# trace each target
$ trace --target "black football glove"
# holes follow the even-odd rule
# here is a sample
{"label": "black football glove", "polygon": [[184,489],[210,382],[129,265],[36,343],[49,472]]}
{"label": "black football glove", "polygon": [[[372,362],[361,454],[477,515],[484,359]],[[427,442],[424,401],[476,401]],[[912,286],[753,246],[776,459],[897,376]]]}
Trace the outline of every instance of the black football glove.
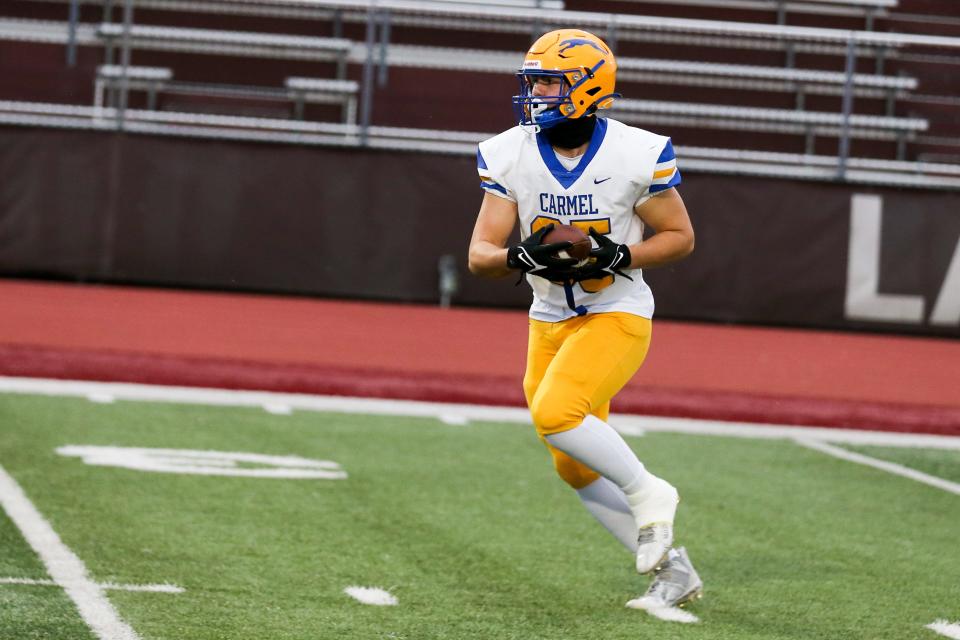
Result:
{"label": "black football glove", "polygon": [[578,281],[603,278],[615,274],[633,280],[630,276],[624,273],[623,269],[629,268],[632,258],[628,245],[616,243],[606,236],[597,232],[592,226],[589,230],[589,235],[597,242],[598,247],[591,250],[590,256],[595,259],[588,264],[578,269],[576,278]]}
{"label": "black football glove", "polygon": [[546,278],[553,281],[565,281],[575,279],[575,274],[572,267],[578,261],[574,259],[557,257],[557,253],[572,246],[572,242],[564,242],[545,244],[541,244],[545,235],[556,226],[550,223],[529,236],[520,243],[509,248],[507,258],[507,266],[512,269],[518,269],[524,274],[529,273]]}

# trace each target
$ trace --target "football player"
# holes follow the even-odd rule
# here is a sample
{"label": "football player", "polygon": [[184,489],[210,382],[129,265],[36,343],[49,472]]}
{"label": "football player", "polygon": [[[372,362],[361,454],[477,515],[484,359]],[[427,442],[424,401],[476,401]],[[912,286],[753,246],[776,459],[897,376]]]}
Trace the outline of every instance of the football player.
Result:
{"label": "football player", "polygon": [[[615,98],[616,61],[607,45],[595,35],[578,29],[562,29],[544,34],[530,48],[518,73],[520,92],[512,99],[520,124],[479,144],[478,170],[484,195],[469,248],[469,270],[480,277],[502,277],[519,270],[533,289],[524,391],[535,428],[551,453],[558,475],[574,489],[590,513],[635,555],[637,571],[654,576],[646,595],[628,604],[639,608],[680,605],[700,595],[703,586],[684,549],[673,549],[673,525],[679,497],[673,485],[648,471],[619,434],[606,423],[611,399],[642,365],[650,342],[654,300],[641,271],[680,260],[694,250],[694,233],[684,203],[676,189],[681,180],[670,139],[599,115]],[[542,243],[544,236],[556,225],[575,225],[592,237],[591,258],[578,262],[562,252],[570,243]],[[518,220],[521,243],[506,246]],[[645,225],[655,233],[643,240]]]}

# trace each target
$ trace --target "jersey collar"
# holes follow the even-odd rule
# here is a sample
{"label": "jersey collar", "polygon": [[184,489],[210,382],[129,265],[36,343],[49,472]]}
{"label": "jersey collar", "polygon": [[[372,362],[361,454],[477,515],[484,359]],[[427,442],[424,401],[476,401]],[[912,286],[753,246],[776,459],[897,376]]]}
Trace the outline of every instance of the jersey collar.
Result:
{"label": "jersey collar", "polygon": [[606,118],[598,118],[589,146],[576,167],[569,171],[559,162],[552,147],[542,132],[538,132],[536,136],[539,152],[544,163],[554,177],[564,189],[568,189],[582,174],[598,151],[605,136],[607,125]]}

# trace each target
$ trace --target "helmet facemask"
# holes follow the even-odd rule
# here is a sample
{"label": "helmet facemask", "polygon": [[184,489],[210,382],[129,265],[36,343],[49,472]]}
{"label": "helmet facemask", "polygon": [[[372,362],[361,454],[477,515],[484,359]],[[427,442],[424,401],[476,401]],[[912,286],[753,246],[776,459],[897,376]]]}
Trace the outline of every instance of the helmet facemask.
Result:
{"label": "helmet facemask", "polygon": [[[514,111],[519,123],[523,126],[536,126],[542,129],[549,129],[568,117],[560,110],[565,105],[569,105],[564,111],[572,111],[571,88],[565,71],[522,70],[516,73],[520,87],[520,94],[513,97]],[[559,95],[548,95],[540,96],[534,95],[534,88],[539,78],[556,78],[560,80],[560,88]]]}

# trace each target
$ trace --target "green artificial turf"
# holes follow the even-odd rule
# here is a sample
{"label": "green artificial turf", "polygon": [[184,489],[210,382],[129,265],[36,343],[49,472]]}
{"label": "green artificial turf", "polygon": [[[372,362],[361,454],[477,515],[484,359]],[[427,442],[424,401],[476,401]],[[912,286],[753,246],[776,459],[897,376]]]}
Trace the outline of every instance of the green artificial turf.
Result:
{"label": "green artificial turf", "polygon": [[[554,476],[548,455],[531,430],[514,424],[475,423],[454,427],[434,419],[302,412],[279,416],[255,409],[126,402],[96,404],[79,399],[0,395],[0,462],[98,582],[176,584],[186,590],[180,594],[108,591],[110,602],[144,640],[491,639],[831,639],[857,638],[936,639],[924,626],[937,619],[960,619],[959,496],[781,441],[661,434],[627,438],[650,469],[677,484],[683,498],[677,521],[678,543],[686,545],[706,584],[705,598],[690,609],[703,620],[697,626],[663,622],[623,604],[643,591],[647,581],[633,572],[631,556],[585,512],[573,492]],[[62,445],[104,445],[265,453],[337,461],[350,476],[345,480],[268,479],[168,474],[90,465],[54,452]],[[85,639],[93,637],[60,588],[0,584],[0,638]],[[45,570],[10,520],[0,516],[0,577],[46,578]],[[350,585],[386,587],[400,600],[396,607],[365,606],[342,592]]]}

